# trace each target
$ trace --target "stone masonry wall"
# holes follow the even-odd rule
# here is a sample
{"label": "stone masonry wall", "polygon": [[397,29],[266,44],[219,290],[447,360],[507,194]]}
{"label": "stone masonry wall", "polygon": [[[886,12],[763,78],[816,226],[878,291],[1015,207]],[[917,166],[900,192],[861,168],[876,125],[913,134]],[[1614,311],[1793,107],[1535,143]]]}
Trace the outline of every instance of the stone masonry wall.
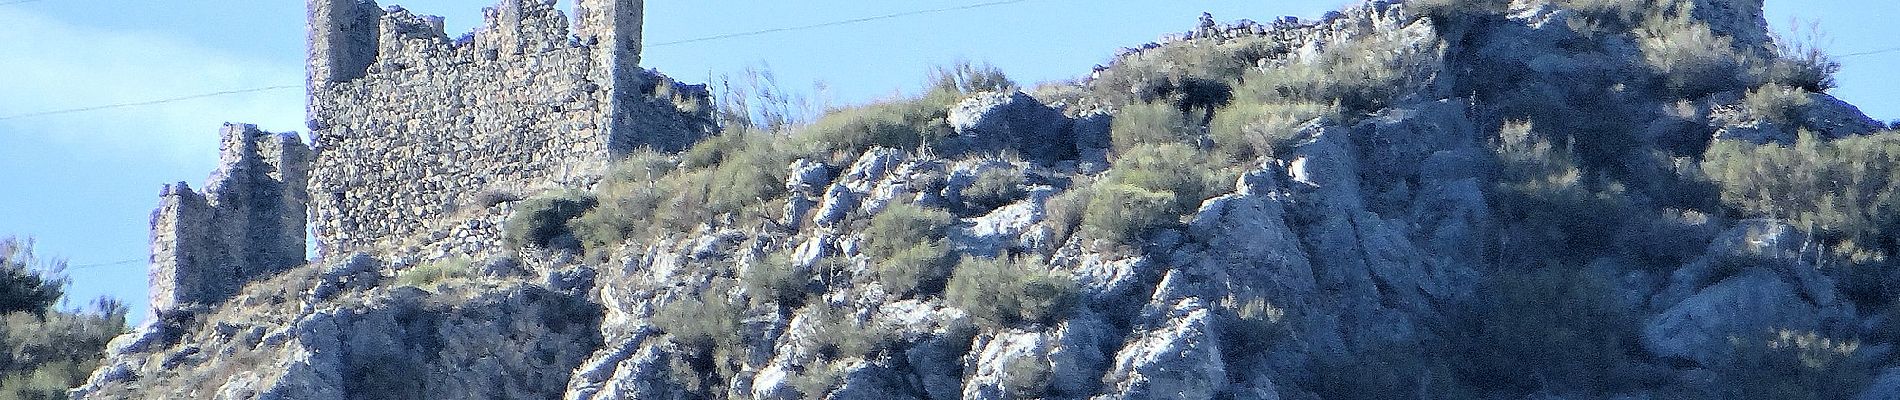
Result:
{"label": "stone masonry wall", "polygon": [[522,193],[550,185],[588,185],[601,175],[610,160],[640,147],[681,150],[711,129],[710,101],[704,87],[683,85],[637,67],[641,0],[584,0],[577,3],[578,26],[570,31],[569,20],[547,0],[506,0],[486,10],[484,23],[472,34],[450,40],[439,17],[420,16],[398,7],[378,8],[373,1],[311,0],[310,126],[317,151],[312,182],[314,228],[321,256],[361,251],[394,252],[413,238],[438,232],[471,208],[485,192]]}
{"label": "stone masonry wall", "polygon": [[161,188],[161,202],[152,217],[151,305],[156,314],[183,308],[220,302],[234,294],[247,282],[302,264],[305,260],[307,189],[311,150],[294,134],[275,134],[261,131],[252,125],[227,124],[222,131],[221,167],[211,175],[202,194],[182,182]]}

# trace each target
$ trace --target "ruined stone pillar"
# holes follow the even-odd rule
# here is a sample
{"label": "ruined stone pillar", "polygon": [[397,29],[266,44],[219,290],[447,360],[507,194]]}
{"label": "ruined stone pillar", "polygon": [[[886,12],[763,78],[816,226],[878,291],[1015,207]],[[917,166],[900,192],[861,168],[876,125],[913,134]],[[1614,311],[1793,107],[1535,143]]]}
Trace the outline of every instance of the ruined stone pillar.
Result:
{"label": "ruined stone pillar", "polygon": [[607,94],[611,107],[599,123],[607,128],[604,133],[611,157],[617,157],[642,144],[653,145],[652,141],[636,131],[631,103],[643,96],[644,88],[650,85],[639,65],[641,56],[644,9],[643,0],[579,0],[575,7],[577,36],[587,45],[594,47],[595,68],[599,77],[608,83]]}
{"label": "ruined stone pillar", "polygon": [[327,83],[347,81],[365,76],[369,65],[375,60],[381,10],[373,0],[307,0],[308,24],[308,81],[314,86]]}
{"label": "ruined stone pillar", "polygon": [[306,232],[309,197],[307,187],[311,156],[309,148],[294,134],[265,133],[252,124],[227,124],[221,132],[223,142],[220,166],[211,176],[201,194],[182,182],[162,188],[160,204],[152,215],[150,286],[152,310],[159,316],[169,311],[222,302],[237,293],[245,284],[302,264],[306,253]]}
{"label": "ruined stone pillar", "polygon": [[575,7],[577,22],[576,34],[587,44],[603,50],[596,52],[597,65],[602,66],[617,83],[635,77],[638,72],[641,57],[644,7],[643,0],[579,0]]}

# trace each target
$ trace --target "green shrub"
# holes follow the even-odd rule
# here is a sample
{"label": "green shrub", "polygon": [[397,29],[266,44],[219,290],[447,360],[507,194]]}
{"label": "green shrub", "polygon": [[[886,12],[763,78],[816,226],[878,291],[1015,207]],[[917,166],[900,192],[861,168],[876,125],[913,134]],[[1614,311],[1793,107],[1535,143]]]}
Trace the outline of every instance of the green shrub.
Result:
{"label": "green shrub", "polygon": [[1330,105],[1341,113],[1364,113],[1383,109],[1399,96],[1416,90],[1429,78],[1439,59],[1435,48],[1416,46],[1394,37],[1377,36],[1341,44],[1319,54],[1316,58],[1248,71],[1234,90],[1235,104],[1289,104],[1312,103]]}
{"label": "green shrub", "polygon": [[104,358],[108,342],[125,331],[126,308],[120,303],[106,298],[97,299],[87,310],[70,310],[55,307],[62,295],[60,288],[67,280],[59,273],[64,267],[64,262],[56,259],[41,259],[34,254],[32,241],[0,236],[0,272],[6,273],[0,284],[0,301],[5,303],[0,309],[0,399],[64,399],[68,389],[83,384]]}
{"label": "green shrub", "polygon": [[1290,334],[1287,327],[1282,324],[1286,317],[1286,311],[1268,302],[1263,298],[1254,298],[1243,301],[1228,300],[1222,305],[1233,313],[1232,323],[1222,325],[1223,342],[1221,347],[1231,356],[1243,356],[1273,346],[1278,340]]}
{"label": "green shrub", "polygon": [[1747,57],[1737,52],[1732,38],[1715,34],[1708,25],[1690,16],[1685,11],[1672,14],[1657,13],[1649,16],[1637,31],[1638,41],[1647,63],[1659,76],[1664,93],[1679,98],[1699,98],[1705,95],[1741,86],[1746,78],[1744,67]]}
{"label": "green shrub", "polygon": [[399,272],[396,279],[397,285],[422,288],[426,288],[442,284],[453,280],[466,279],[475,275],[475,268],[469,259],[462,257],[455,257],[416,266]]}
{"label": "green shrub", "polygon": [[701,294],[704,298],[683,298],[667,303],[655,312],[652,322],[670,336],[673,341],[689,347],[728,347],[743,344],[739,335],[743,308],[720,290],[710,290]]}
{"label": "green shrub", "polygon": [[957,265],[955,274],[946,286],[945,299],[949,304],[963,309],[980,320],[998,326],[1008,326],[1027,323],[1042,324],[1053,324],[1065,318],[1079,299],[1079,290],[1073,280],[1053,274],[1048,266],[1026,258],[1007,259],[966,257]]}
{"label": "green shrub", "polygon": [[1197,209],[1203,201],[1231,190],[1234,176],[1232,172],[1219,169],[1202,153],[1182,144],[1140,145],[1121,154],[1103,177],[1103,183],[1129,185],[1152,191],[1172,194],[1176,201],[1174,211],[1178,213],[1185,213]]}
{"label": "green shrub", "polygon": [[798,132],[802,153],[828,153],[857,154],[875,146],[909,150],[914,150],[950,135],[951,131],[945,119],[949,104],[923,99],[885,102],[831,112]]}
{"label": "green shrub", "polygon": [[1160,103],[1142,103],[1127,105],[1117,112],[1111,121],[1111,143],[1117,151],[1126,151],[1145,145],[1177,144],[1185,142],[1188,138],[1187,123],[1182,112],[1174,106]]}
{"label": "green shrub", "polygon": [[1016,90],[1020,87],[999,69],[987,64],[973,64],[967,61],[956,63],[950,66],[934,68],[930,76],[933,92],[942,93],[974,94],[980,92],[1007,92]]}
{"label": "green shrub", "polygon": [[1209,126],[1209,135],[1217,150],[1230,160],[1247,161],[1262,157],[1275,157],[1281,149],[1290,147],[1300,128],[1308,122],[1322,118],[1336,118],[1337,111],[1328,104],[1305,102],[1287,102],[1261,103],[1249,101],[1236,103],[1218,110]]}
{"label": "green shrub", "polygon": [[1507,11],[1510,4],[1510,0],[1410,0],[1405,2],[1408,10],[1416,15],[1431,17],[1440,21],[1455,20],[1467,20],[1487,16],[1500,15]]}
{"label": "green shrub", "polygon": [[1019,399],[1046,398],[1054,376],[1053,365],[1041,357],[1020,357],[1005,365],[1000,384],[1006,392]]}
{"label": "green shrub", "polygon": [[64,281],[58,278],[46,279],[37,270],[57,271],[64,268],[64,262],[57,260],[42,260],[33,253],[34,244],[30,239],[24,241],[11,237],[0,237],[0,315],[10,314],[18,312],[27,312],[43,315],[63,294]]}
{"label": "green shrub", "polygon": [[837,361],[853,358],[868,360],[876,360],[879,354],[895,345],[900,338],[896,327],[874,320],[861,320],[852,309],[828,304],[813,305],[814,314],[809,317],[814,322],[812,339],[816,340],[814,348],[822,360]]}
{"label": "green shrub", "polygon": [[1718,378],[1710,386],[1724,398],[1767,398],[1796,400],[1853,398],[1873,381],[1876,366],[1869,363],[1859,343],[1851,340],[1835,340],[1810,332],[1796,332],[1784,330],[1752,339],[1735,338],[1730,340],[1736,351],[1736,357],[1730,364],[1713,366]]}
{"label": "green shrub", "polygon": [[1890,211],[1900,209],[1900,162],[1900,135],[1887,133],[1830,140],[1819,139],[1803,131],[1794,145],[1758,145],[1732,140],[1717,141],[1704,153],[1703,172],[1721,186],[1723,202],[1750,217],[1785,218],[1805,229],[1812,226],[1829,239],[1851,239],[1865,250],[1892,254],[1896,244],[1893,238],[1900,230],[1900,216]]}
{"label": "green shrub", "polygon": [[739,370],[740,357],[745,353],[741,327],[744,311],[743,304],[734,301],[726,291],[730,286],[715,283],[697,298],[680,298],[664,304],[653,313],[652,324],[666,334],[669,340],[679,346],[679,350],[670,361],[668,371],[672,382],[678,383],[693,393],[723,393],[724,384]]}
{"label": "green shrub", "polygon": [[892,204],[873,217],[863,232],[862,253],[871,259],[877,279],[893,294],[906,294],[929,290],[948,276],[950,264],[949,249],[944,240],[955,218],[945,211],[906,204]]}
{"label": "green shrub", "polygon": [[793,133],[796,148],[800,154],[813,155],[831,154],[835,157],[853,157],[873,147],[879,146],[910,151],[937,146],[954,133],[947,121],[949,109],[970,94],[982,91],[1012,91],[1018,87],[1000,71],[987,65],[973,65],[966,62],[933,70],[923,96],[883,101],[861,106],[829,111],[812,123]]}
{"label": "green shrub", "polygon": [[1083,178],[1078,178],[1068,190],[1049,198],[1045,204],[1045,213],[1044,222],[1051,230],[1054,245],[1059,247],[1068,241],[1083,225],[1094,190],[1093,182],[1088,181]]}
{"label": "green shrub", "polygon": [[802,305],[807,295],[807,288],[813,275],[809,269],[801,268],[794,264],[786,254],[774,253],[750,265],[742,272],[741,279],[754,304],[775,303],[786,306],[795,307]]}
{"label": "green shrub", "polygon": [[735,130],[708,138],[682,154],[677,165],[666,155],[637,153],[615,164],[597,190],[599,204],[569,224],[575,236],[589,253],[595,255],[636,237],[650,238],[680,232],[688,232],[703,224],[716,224],[750,213],[767,213],[772,204],[787,195],[783,184],[787,166],[792,156],[774,136],[750,130]]}
{"label": "green shrub", "polygon": [[1124,152],[1088,194],[1087,207],[1081,218],[1081,230],[1093,238],[1104,239],[1117,243],[1132,243],[1152,228],[1178,223],[1181,216],[1197,209],[1203,201],[1227,190],[1232,179],[1231,172],[1223,170],[1212,170],[1206,156],[1182,144],[1142,144]]}
{"label": "green shrub", "polygon": [[504,223],[503,239],[510,247],[564,247],[555,240],[564,237],[571,239],[573,235],[566,223],[593,208],[597,202],[592,195],[576,191],[569,190],[548,193],[517,203],[514,212]]}
{"label": "green shrub", "polygon": [[1620,27],[1629,25],[1639,20],[1650,7],[1651,0],[1561,0],[1559,4],[1564,8],[1574,11],[1593,21],[1602,22],[1608,22]]}
{"label": "green shrub", "polygon": [[62,310],[49,312],[43,317],[29,313],[12,313],[0,318],[0,349],[4,349],[5,364],[0,364],[0,399],[64,399],[68,389],[82,385],[104,359],[107,343],[126,331],[124,306],[114,301],[100,299],[91,310],[79,311]]}
{"label": "green shrub", "polygon": [[1793,36],[1775,35],[1774,40],[1776,58],[1765,66],[1765,71],[1758,72],[1761,83],[1795,87],[1814,93],[1822,93],[1835,87],[1836,83],[1833,75],[1840,70],[1841,64],[1821,50],[1820,45],[1826,39],[1818,29],[1818,25],[1810,25],[1804,28],[1797,25],[1790,30]]}
{"label": "green shrub", "polygon": [[1246,72],[1254,67],[1257,60],[1275,56],[1286,51],[1285,44],[1263,37],[1245,37],[1219,41],[1195,41],[1190,44],[1169,45],[1145,50],[1119,59],[1088,82],[1092,92],[1099,98],[1095,101],[1109,105],[1122,106],[1146,103],[1159,103],[1179,107],[1196,102],[1183,102],[1189,98],[1181,89],[1190,81],[1201,87],[1217,87],[1239,81]]}
{"label": "green shrub", "polygon": [[1610,297],[1614,289],[1604,278],[1570,267],[1552,263],[1525,271],[1503,270],[1491,274],[1468,312],[1472,313],[1457,326],[1458,369],[1464,381],[1480,389],[1510,397],[1522,397],[1538,392],[1572,393],[1613,391],[1630,382],[1626,372],[1639,321]]}
{"label": "green shrub", "polygon": [[1799,122],[1800,114],[1812,101],[1808,92],[1801,88],[1771,84],[1767,84],[1748,91],[1743,99],[1743,106],[1752,114],[1768,121],[1784,125]]}
{"label": "green shrub", "polygon": [[1588,179],[1569,147],[1557,145],[1547,133],[1536,130],[1528,122],[1511,122],[1502,128],[1492,150],[1500,163],[1494,189],[1488,193],[1495,217],[1510,233],[1511,244],[1503,249],[1504,265],[1541,265],[1541,260],[1553,258],[1577,265],[1602,254],[1613,246],[1615,237],[1605,232],[1618,232],[1625,218],[1625,189],[1613,181]]}
{"label": "green shrub", "polygon": [[1755,144],[1730,140],[1715,141],[1703,155],[1702,171],[1720,187],[1722,203],[1742,217],[1782,219],[1812,234],[1819,253],[1830,256],[1816,261],[1817,266],[1837,280],[1850,299],[1864,307],[1881,307],[1896,299],[1891,287],[1900,282],[1900,274],[1892,265],[1893,256],[1900,253],[1900,214],[1892,211],[1900,208],[1900,139],[1900,135],[1884,133],[1831,140],[1820,139],[1803,130],[1793,145]]}
{"label": "green shrub", "polygon": [[855,360],[876,361],[886,356],[886,352],[896,346],[901,339],[897,327],[874,320],[861,320],[856,312],[850,308],[827,304],[815,304],[810,309],[812,313],[802,318],[812,328],[812,334],[806,337],[808,348],[814,349],[815,360],[811,360],[802,370],[790,371],[790,385],[800,393],[802,398],[822,398],[843,382],[842,368],[854,364]]}
{"label": "green shrub", "polygon": [[1175,211],[1176,196],[1167,192],[1158,192],[1127,184],[1098,184],[1091,196],[1082,221],[1082,231],[1091,237],[1108,240],[1112,242],[1128,244],[1139,240],[1143,234],[1153,228],[1179,222]]}
{"label": "green shrub", "polygon": [[1014,168],[994,168],[979,173],[972,185],[962,190],[961,195],[965,207],[974,210],[992,210],[1009,204],[1025,196],[1026,192],[1023,187],[1025,180],[1023,172]]}

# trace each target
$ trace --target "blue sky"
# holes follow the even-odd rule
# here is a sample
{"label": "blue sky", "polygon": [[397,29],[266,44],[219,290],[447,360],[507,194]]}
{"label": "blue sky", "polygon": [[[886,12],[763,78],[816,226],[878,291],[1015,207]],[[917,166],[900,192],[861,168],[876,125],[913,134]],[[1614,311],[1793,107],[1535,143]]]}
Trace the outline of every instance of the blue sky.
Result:
{"label": "blue sky", "polygon": [[[1343,0],[1163,1],[1111,0],[1030,0],[1021,3],[742,38],[648,48],[644,64],[691,83],[762,67],[772,70],[784,89],[812,94],[819,81],[832,104],[854,104],[916,90],[930,68],[963,60],[992,63],[1023,83],[1073,79],[1106,61],[1117,49],[1190,28],[1203,10],[1222,20],[1247,18],[1264,21],[1284,14],[1311,18],[1349,3]],[[179,97],[218,91],[301,84],[304,64],[303,3],[283,0],[197,0],[186,2],[79,0],[40,0],[0,6],[0,118],[35,112]],[[215,166],[218,128],[224,122],[252,122],[272,131],[301,131],[303,98],[299,88],[229,95],[153,105],[0,121],[0,235],[36,236],[41,254],[64,257],[76,266],[144,259],[147,253],[148,221],[161,183],[185,181],[197,186]],[[796,1],[648,0],[646,36],[649,43],[980,3],[975,0],[930,0],[879,2],[827,0]],[[1897,47],[1888,18],[1900,14],[1900,4],[1883,0],[1806,2],[1769,0],[1770,23],[1785,28],[1794,20],[1815,20],[1832,39],[1822,45],[1832,53],[1843,54]],[[1845,58],[1840,86],[1834,93],[1884,121],[1900,117],[1900,81],[1900,51]],[[75,303],[103,294],[131,303],[135,319],[144,315],[146,277],[143,262],[70,269]],[[396,2],[418,12],[446,16],[451,32],[465,32],[478,23],[485,0],[415,0]]]}

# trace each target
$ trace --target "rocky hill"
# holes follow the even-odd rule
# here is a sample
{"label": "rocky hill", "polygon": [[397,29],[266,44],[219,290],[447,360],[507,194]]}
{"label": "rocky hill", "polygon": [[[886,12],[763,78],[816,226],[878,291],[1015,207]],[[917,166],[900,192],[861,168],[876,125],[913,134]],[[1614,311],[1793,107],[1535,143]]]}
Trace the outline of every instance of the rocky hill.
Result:
{"label": "rocky hill", "polygon": [[[76,398],[355,399],[480,398],[653,399],[742,398],[797,399],[1094,398],[1349,399],[1353,398],[1900,399],[1899,229],[1900,136],[1827,93],[1836,64],[1796,43],[1778,43],[1765,27],[1759,0],[1413,0],[1357,4],[1318,20],[1221,23],[1209,16],[1191,31],[1126,50],[1084,80],[1025,89],[982,68],[946,69],[926,95],[836,111],[805,125],[771,131],[737,118],[682,152],[624,151],[597,177],[429,194],[458,204],[426,209],[427,226],[376,228],[415,237],[355,237],[367,246],[258,278],[223,300],[179,307],[112,343],[110,357]],[[647,121],[706,121],[668,80],[647,76],[641,104],[679,114]],[[584,61],[585,43],[542,48]],[[482,58],[480,48],[447,47],[460,57]]]}

